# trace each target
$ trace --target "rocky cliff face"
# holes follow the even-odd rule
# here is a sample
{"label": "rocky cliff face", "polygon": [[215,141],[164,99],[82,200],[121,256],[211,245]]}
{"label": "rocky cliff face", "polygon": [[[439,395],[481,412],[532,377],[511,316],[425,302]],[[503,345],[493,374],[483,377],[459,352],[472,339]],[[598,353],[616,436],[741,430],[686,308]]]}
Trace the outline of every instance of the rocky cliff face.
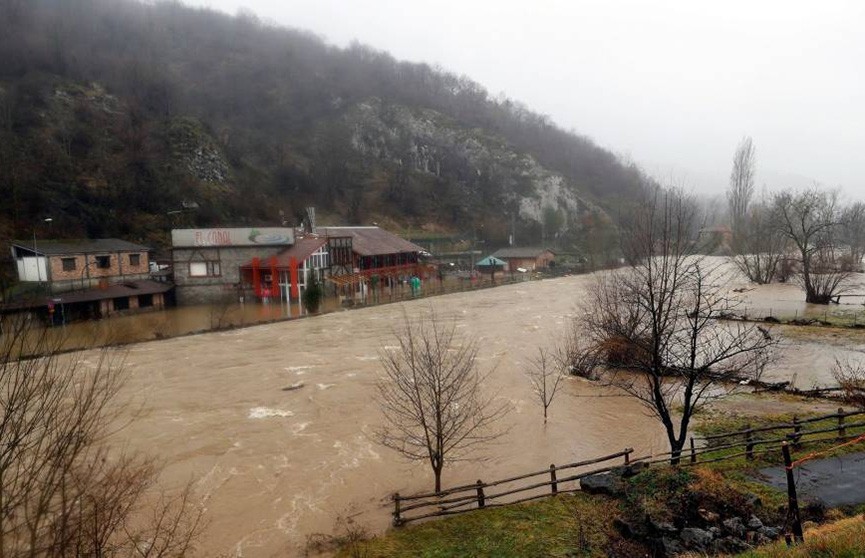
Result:
{"label": "rocky cliff face", "polygon": [[[502,139],[476,128],[466,128],[442,114],[430,109],[416,109],[385,103],[378,99],[372,99],[354,106],[344,117],[352,132],[351,143],[356,150],[367,157],[409,168],[413,172],[457,180],[469,191],[466,198],[479,200],[504,213],[513,214],[524,220],[542,223],[551,212],[563,216],[555,222],[558,229],[566,230],[580,212],[598,208],[580,192],[578,186],[562,175],[545,168],[533,157],[515,150]],[[483,183],[492,181],[495,186],[495,196],[482,195]]]}

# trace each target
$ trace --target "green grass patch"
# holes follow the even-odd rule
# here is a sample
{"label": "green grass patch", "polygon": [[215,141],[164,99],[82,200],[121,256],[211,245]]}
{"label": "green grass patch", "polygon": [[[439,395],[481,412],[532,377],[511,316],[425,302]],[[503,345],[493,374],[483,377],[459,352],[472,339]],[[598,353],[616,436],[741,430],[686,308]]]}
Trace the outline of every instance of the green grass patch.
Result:
{"label": "green grass patch", "polygon": [[536,502],[470,512],[440,520],[434,520],[390,530],[386,534],[350,548],[344,547],[337,555],[341,557],[399,557],[408,556],[428,558],[459,557],[595,557],[644,555],[645,550],[621,538],[612,526],[613,519],[621,514],[621,504],[615,499],[581,493],[561,495]]}

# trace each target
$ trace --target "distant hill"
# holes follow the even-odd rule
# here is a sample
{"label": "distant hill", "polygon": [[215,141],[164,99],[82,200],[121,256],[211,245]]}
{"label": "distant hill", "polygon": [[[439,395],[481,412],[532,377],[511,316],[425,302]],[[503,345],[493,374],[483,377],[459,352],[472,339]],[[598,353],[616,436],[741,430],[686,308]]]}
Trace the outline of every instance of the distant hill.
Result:
{"label": "distant hill", "polygon": [[584,137],[566,131],[518,103],[491,97],[478,83],[426,65],[403,62],[361,45],[335,49],[308,32],[265,24],[248,15],[233,17],[172,2],[144,3],[121,0],[0,0],[0,219],[0,241],[32,235],[33,223],[52,216],[51,231],[37,230],[40,236],[114,236],[157,245],[165,242],[167,228],[178,225],[297,223],[304,206],[315,205],[322,223],[378,223],[392,228],[463,233],[500,246],[513,227],[524,243],[553,242],[577,246],[602,228],[611,228],[610,211],[639,191],[647,180],[644,174]]}

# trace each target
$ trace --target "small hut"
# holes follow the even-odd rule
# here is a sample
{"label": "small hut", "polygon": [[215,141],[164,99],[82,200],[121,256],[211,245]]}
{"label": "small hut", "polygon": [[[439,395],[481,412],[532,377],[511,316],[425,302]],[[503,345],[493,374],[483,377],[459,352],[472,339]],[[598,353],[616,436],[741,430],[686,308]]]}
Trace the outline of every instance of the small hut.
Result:
{"label": "small hut", "polygon": [[479,273],[485,274],[489,274],[492,280],[495,280],[495,274],[498,272],[504,272],[507,265],[507,262],[493,256],[489,256],[476,263],[476,267]]}

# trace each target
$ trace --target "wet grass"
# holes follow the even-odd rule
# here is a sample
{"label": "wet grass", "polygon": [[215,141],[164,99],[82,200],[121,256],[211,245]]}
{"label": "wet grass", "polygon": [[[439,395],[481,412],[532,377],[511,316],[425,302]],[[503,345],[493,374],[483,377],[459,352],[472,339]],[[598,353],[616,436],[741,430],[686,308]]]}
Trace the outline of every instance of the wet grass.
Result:
{"label": "wet grass", "polygon": [[595,557],[645,555],[645,549],[622,539],[612,526],[612,519],[622,514],[621,504],[615,499],[581,493],[564,494],[537,502],[477,511],[391,530],[384,535],[340,551],[337,556],[350,558],[356,556],[387,558],[408,556],[432,558],[439,557],[538,557],[542,556]]}
{"label": "wet grass", "polygon": [[[846,417],[846,439],[837,439],[834,432],[817,433],[807,437],[807,432],[838,428],[838,418],[831,418],[802,425],[802,444],[799,448],[791,447],[793,461],[812,454],[819,454],[819,457],[829,457],[865,451],[865,442],[843,445],[852,439],[865,434],[865,425],[855,426],[855,424],[865,423],[865,415]],[[745,430],[750,426],[756,428],[766,426],[791,424],[794,418],[794,414],[778,414],[755,417],[736,415],[717,414],[709,417],[701,417],[696,428],[699,434],[705,436]],[[769,466],[780,465],[784,462],[779,442],[754,446],[754,460],[748,460],[744,455],[706,465],[718,471],[747,472]],[[753,433],[753,441],[780,439],[793,432],[793,428],[779,430]],[[698,457],[698,459],[715,459],[745,452],[744,446],[735,448],[723,449]],[[710,441],[709,446],[718,446],[745,441],[745,435]],[[797,416],[801,420],[813,418],[823,415],[803,414]]]}

